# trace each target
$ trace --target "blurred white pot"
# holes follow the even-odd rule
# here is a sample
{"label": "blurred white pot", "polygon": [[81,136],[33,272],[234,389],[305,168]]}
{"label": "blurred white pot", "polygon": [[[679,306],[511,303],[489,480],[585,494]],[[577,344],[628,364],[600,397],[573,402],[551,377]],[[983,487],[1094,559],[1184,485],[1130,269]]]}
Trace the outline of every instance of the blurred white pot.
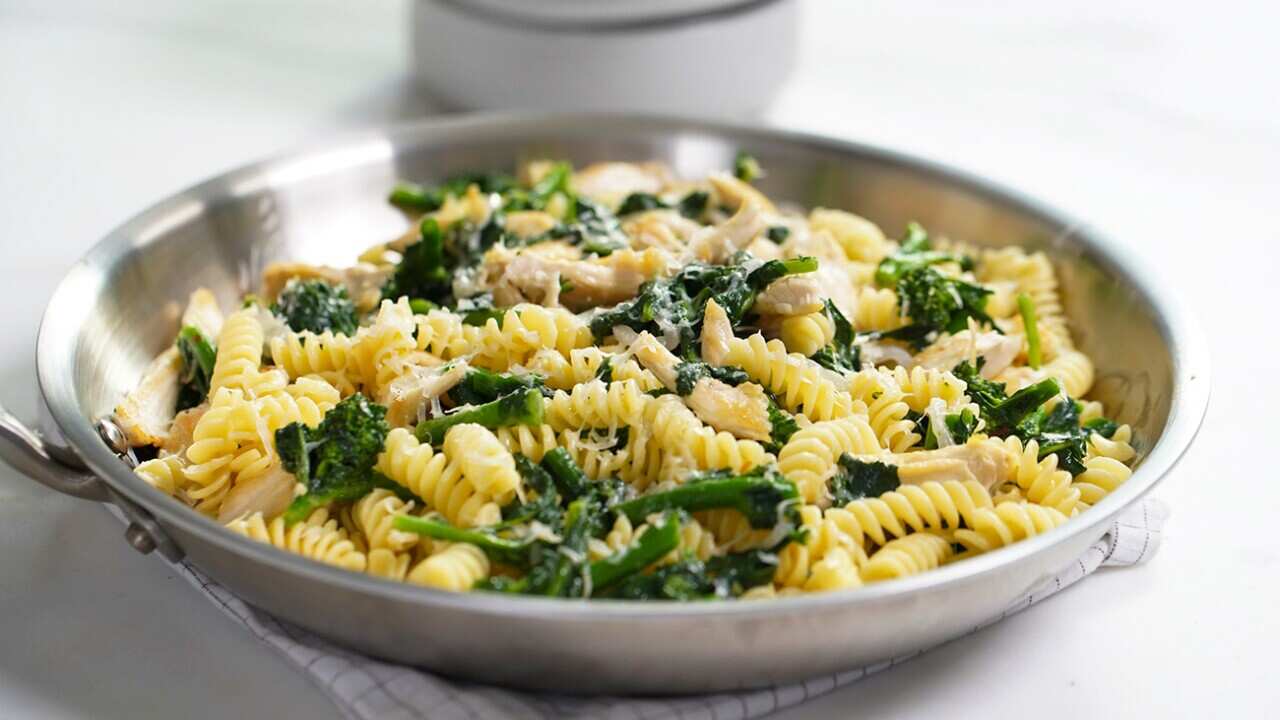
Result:
{"label": "blurred white pot", "polygon": [[414,0],[412,18],[414,73],[424,88],[446,104],[463,109],[609,110],[726,117],[755,113],[766,107],[791,71],[795,55],[799,2],[792,0],[456,0]]}

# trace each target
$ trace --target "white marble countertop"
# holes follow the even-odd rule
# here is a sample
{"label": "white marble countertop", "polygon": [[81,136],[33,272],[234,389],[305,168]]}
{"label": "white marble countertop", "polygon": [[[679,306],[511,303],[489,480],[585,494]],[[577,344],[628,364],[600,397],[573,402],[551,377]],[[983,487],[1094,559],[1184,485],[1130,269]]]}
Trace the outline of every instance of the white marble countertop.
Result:
{"label": "white marble countertop", "polygon": [[[1273,529],[1280,514],[1280,480],[1268,455],[1280,391],[1263,377],[1277,366],[1273,293],[1280,246],[1280,103],[1275,85],[1277,12],[1260,5],[1122,2],[1101,4],[889,2],[807,4],[800,67],[768,120],[893,146],[950,162],[1036,194],[1124,239],[1196,307],[1215,349],[1214,396],[1204,430],[1185,460],[1156,493],[1174,507],[1166,544],[1155,562],[1137,569],[1105,572],[1013,619],[781,716],[790,718],[974,716],[1171,716],[1276,717],[1280,702],[1270,663],[1280,632],[1275,609],[1280,558]],[[29,417],[35,401],[33,342],[42,307],[65,269],[109,227],[151,201],[211,174],[328,132],[422,114],[430,108],[407,91],[403,76],[403,6],[393,0],[169,3],[4,2],[0,12],[0,281],[8,290],[8,310],[0,315],[0,401]],[[91,504],[61,497],[0,467],[0,714],[11,717],[338,717],[334,708],[299,674],[231,623],[156,560],[126,547],[118,522]]]}

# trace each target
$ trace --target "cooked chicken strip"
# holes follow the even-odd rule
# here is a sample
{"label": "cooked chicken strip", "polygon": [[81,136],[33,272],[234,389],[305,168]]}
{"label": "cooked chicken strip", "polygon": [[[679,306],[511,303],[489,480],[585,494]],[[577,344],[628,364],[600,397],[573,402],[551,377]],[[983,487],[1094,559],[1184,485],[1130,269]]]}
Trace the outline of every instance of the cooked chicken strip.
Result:
{"label": "cooked chicken strip", "polygon": [[767,224],[764,213],[757,204],[749,202],[743,204],[736,214],[722,224],[703,228],[698,231],[689,243],[690,252],[694,259],[715,264],[723,264],[737,251],[747,246],[759,235],[766,230]]}
{"label": "cooked chicken strip", "polygon": [[296,477],[276,463],[262,474],[238,483],[226,496],[219,508],[218,520],[222,525],[260,511],[265,519],[271,519],[285,511],[293,499]]}
{"label": "cooked chicken strip", "polygon": [[713,299],[709,299],[705,307],[703,327],[700,339],[701,351],[701,356],[705,362],[717,367],[722,365],[729,352],[729,345],[734,336],[732,324],[728,317],[726,311]]}
{"label": "cooked chicken strip", "polygon": [[988,331],[975,334],[969,329],[941,338],[915,356],[915,364],[929,368],[950,370],[960,363],[980,357],[984,360],[980,371],[983,378],[991,379],[1010,366],[1022,348],[1022,338],[1018,336],[1003,335],[994,331]]}
{"label": "cooked chicken strip", "polygon": [[[726,431],[740,438],[769,441],[772,427],[768,414],[768,400],[760,386],[748,382],[735,387],[714,378],[704,377],[697,381],[684,401],[700,420],[718,431]],[[668,390],[678,392],[678,377],[679,359],[648,332],[641,332],[631,344],[630,351],[644,367],[654,374]]]}
{"label": "cooked chicken strip", "polygon": [[709,175],[708,179],[718,198],[719,204],[734,210],[739,210],[745,205],[753,205],[770,214],[777,215],[777,209],[767,197],[753,186],[725,172],[717,172]]}
{"label": "cooked chicken strip", "polygon": [[822,310],[824,297],[822,285],[813,272],[808,274],[784,277],[770,284],[763,292],[759,293],[752,308],[754,312],[770,315],[799,315]]}
{"label": "cooked chicken strip", "polygon": [[223,324],[224,317],[217,300],[213,293],[207,289],[201,287],[191,294],[181,322],[183,326],[192,326],[199,330],[204,337],[212,342],[216,340]]}
{"label": "cooked chicken strip", "polygon": [[999,440],[987,438],[975,438],[964,444],[936,450],[914,451],[900,454],[892,453],[875,456],[858,456],[861,460],[886,462],[897,466],[899,481],[904,484],[918,485],[927,481],[976,480],[989,490],[1011,480],[1013,468],[1008,452]]}
{"label": "cooked chicken strip", "polygon": [[632,247],[639,249],[654,247],[679,254],[693,235],[702,228],[702,225],[681,215],[673,210],[662,209],[648,211],[630,216],[622,225],[622,230],[630,240]]}
{"label": "cooked chicken strip", "polygon": [[388,409],[387,420],[393,427],[414,425],[423,418],[423,410],[431,404],[432,400],[439,397],[455,386],[465,377],[468,367],[466,362],[456,361],[439,367],[412,366],[388,385],[380,400]]}
{"label": "cooked chicken strip", "polygon": [[140,383],[115,409],[115,417],[131,446],[162,445],[165,441],[174,417],[179,388],[179,378],[182,367],[182,359],[176,347],[171,346],[157,357],[147,368]]}
{"label": "cooked chicken strip", "polygon": [[381,298],[381,288],[393,271],[393,267],[381,267],[364,261],[342,270],[326,266],[319,266],[293,262],[279,262],[268,265],[264,271],[260,296],[262,302],[268,305],[275,302],[289,281],[295,279],[320,279],[332,284],[346,287],[348,294],[359,309],[365,311],[376,308]]}
{"label": "cooked chicken strip", "polygon": [[632,193],[658,194],[668,185],[672,177],[671,171],[662,163],[654,162],[639,163],[613,162],[604,162],[590,165],[574,173],[571,183],[575,191],[593,200],[614,207]]}
{"label": "cooked chicken strip", "polygon": [[568,287],[559,294],[559,301],[571,309],[580,310],[603,305],[612,305],[634,297],[641,285],[646,281],[669,274],[677,265],[670,255],[654,247],[644,251],[619,250],[606,257],[581,260],[560,260],[522,253],[509,262],[494,288],[495,303],[512,305],[522,301],[542,303],[546,298],[549,282],[565,283]]}

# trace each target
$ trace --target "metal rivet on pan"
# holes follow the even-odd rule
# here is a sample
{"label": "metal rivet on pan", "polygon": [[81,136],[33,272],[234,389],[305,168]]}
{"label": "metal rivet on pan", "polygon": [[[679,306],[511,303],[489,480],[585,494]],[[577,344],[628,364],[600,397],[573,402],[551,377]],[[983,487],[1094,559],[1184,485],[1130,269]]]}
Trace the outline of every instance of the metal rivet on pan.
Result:
{"label": "metal rivet on pan", "polygon": [[96,426],[100,436],[109,448],[132,467],[136,467],[139,463],[129,444],[125,433],[111,416],[106,416],[97,421]]}
{"label": "metal rivet on pan", "polygon": [[148,532],[141,526],[136,523],[130,523],[125,532],[125,537],[129,544],[141,554],[147,554],[151,552],[156,548],[156,544]]}

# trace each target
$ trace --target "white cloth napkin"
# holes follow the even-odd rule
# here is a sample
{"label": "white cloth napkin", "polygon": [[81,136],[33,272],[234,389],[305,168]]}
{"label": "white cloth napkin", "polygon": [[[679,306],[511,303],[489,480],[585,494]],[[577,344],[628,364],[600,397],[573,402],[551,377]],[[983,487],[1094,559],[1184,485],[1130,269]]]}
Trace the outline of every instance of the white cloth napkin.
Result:
{"label": "white cloth napkin", "polygon": [[[479,718],[627,718],[635,720],[686,720],[696,718],[739,720],[761,717],[826,693],[914,657],[922,651],[877,664],[793,684],[759,690],[674,698],[580,697],[521,692],[445,679],[415,668],[376,661],[334,645],[314,635],[252,607],[184,561],[176,566],[179,572],[234,619],[304,672],[348,717],[358,720],[397,720],[415,718],[438,720],[475,720]],[[1010,605],[1003,613],[980,626],[974,632],[1066,589],[1102,566],[1130,566],[1146,562],[1159,548],[1162,527],[1168,515],[1167,505],[1148,498],[1120,514],[1106,535],[1089,548],[1078,560]]]}

